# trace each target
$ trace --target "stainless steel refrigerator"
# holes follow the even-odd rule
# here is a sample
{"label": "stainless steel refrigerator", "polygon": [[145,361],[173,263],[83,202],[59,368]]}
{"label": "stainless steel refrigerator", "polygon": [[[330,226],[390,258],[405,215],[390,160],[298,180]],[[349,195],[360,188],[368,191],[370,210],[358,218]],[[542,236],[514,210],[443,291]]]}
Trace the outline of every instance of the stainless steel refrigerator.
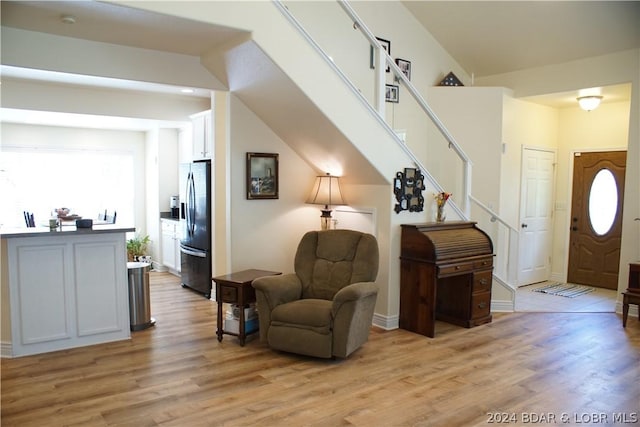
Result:
{"label": "stainless steel refrigerator", "polygon": [[187,287],[204,295],[208,300],[211,296],[212,284],[211,222],[211,162],[207,160],[180,165],[180,182],[182,195],[181,200],[181,221],[183,229],[183,234],[180,247],[181,257],[181,279],[183,287]]}

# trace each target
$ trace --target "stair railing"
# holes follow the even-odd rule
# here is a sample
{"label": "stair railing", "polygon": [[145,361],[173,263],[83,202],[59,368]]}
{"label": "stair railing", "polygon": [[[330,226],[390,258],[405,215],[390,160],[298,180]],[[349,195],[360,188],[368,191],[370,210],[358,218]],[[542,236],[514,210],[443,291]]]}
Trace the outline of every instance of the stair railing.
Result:
{"label": "stair railing", "polygon": [[462,197],[456,197],[455,202],[461,202],[462,209],[457,203],[451,203],[450,207],[463,219],[468,220],[471,216],[472,203],[487,215],[487,222],[497,223],[500,229],[492,233],[492,239],[502,243],[498,256],[499,260],[503,253],[504,261],[498,265],[494,273],[505,279],[508,284],[517,282],[518,231],[495,212],[471,195],[472,169],[472,162],[419,92],[383,47],[374,34],[357,14],[347,1],[337,0],[338,4],[352,22],[353,28],[359,31],[373,50],[371,59],[374,70],[373,99],[368,99],[363,92],[345,73],[334,60],[307,31],[282,0],[272,0],[275,5],[298,31],[344,82],[356,96],[360,98],[363,105],[394,139],[399,146],[432,183],[438,192],[443,192],[443,188],[429,170],[389,124],[386,119],[386,70],[388,69],[393,75],[394,82],[401,84],[404,91],[408,93],[422,112],[427,116],[452,151],[462,164],[462,181],[455,185],[459,188]]}

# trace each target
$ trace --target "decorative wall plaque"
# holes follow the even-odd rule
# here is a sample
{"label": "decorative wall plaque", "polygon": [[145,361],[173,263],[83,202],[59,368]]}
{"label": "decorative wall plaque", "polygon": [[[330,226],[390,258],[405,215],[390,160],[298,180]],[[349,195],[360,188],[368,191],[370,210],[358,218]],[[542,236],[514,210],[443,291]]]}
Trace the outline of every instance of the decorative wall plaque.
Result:
{"label": "decorative wall plaque", "polygon": [[398,213],[404,210],[411,212],[419,212],[423,211],[424,205],[424,198],[421,193],[425,189],[424,182],[424,177],[420,170],[416,168],[405,168],[403,172],[397,172],[394,182],[394,193],[398,202],[394,209]]}

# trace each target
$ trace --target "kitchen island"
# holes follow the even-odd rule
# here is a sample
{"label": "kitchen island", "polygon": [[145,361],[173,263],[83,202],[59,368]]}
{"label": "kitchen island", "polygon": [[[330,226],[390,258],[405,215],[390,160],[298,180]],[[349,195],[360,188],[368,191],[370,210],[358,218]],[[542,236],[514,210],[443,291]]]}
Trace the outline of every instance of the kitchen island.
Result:
{"label": "kitchen island", "polygon": [[126,242],[126,232],[136,231],[131,227],[111,225],[95,225],[92,229],[77,229],[73,227],[63,227],[52,231],[44,227],[13,229],[0,229],[1,241],[2,281],[2,314],[1,341],[2,357],[13,357],[30,355],[130,338]]}

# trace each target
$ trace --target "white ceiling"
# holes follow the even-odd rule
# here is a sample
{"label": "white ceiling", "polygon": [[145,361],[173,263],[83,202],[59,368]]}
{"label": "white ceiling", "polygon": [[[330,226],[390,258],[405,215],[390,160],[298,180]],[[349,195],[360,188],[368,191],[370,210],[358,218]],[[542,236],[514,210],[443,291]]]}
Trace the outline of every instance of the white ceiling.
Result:
{"label": "white ceiling", "polygon": [[402,2],[468,73],[479,77],[504,73],[597,56],[640,47],[640,2],[636,1],[404,1]]}
{"label": "white ceiling", "polygon": [[[640,47],[640,2],[588,1],[404,1],[403,3],[456,60],[464,69],[478,77],[546,65]],[[240,31],[95,1],[3,1],[1,5],[2,25],[35,31],[91,40],[190,55],[201,55],[237,36]],[[575,101],[575,93],[564,93],[531,99],[548,105],[561,106]],[[625,87],[599,88],[606,99],[628,97]],[[66,15],[74,16],[75,24],[64,24],[61,18]]]}

